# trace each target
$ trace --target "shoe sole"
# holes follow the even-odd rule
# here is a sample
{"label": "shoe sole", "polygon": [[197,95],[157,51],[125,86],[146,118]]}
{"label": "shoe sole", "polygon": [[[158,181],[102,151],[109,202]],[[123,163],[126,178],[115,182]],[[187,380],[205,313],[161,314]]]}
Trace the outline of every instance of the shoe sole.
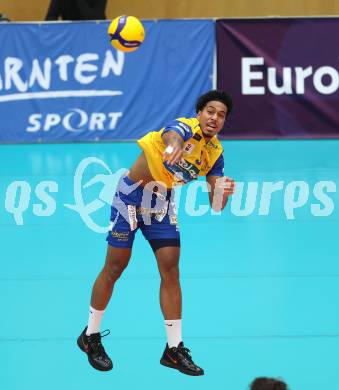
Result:
{"label": "shoe sole", "polygon": [[104,368],[100,367],[94,365],[90,359],[90,358],[86,350],[83,345],[81,338],[81,335],[80,335],[77,340],[77,344],[80,349],[87,355],[88,359],[89,362],[92,367],[97,370],[102,371],[108,371],[112,370],[113,367],[108,368]]}
{"label": "shoe sole", "polygon": [[204,372],[200,373],[196,373],[188,370],[182,369],[184,368],[179,368],[178,366],[173,363],[166,360],[162,358],[161,357],[160,364],[169,368],[175,369],[179,371],[184,374],[191,376],[203,376],[204,374]]}

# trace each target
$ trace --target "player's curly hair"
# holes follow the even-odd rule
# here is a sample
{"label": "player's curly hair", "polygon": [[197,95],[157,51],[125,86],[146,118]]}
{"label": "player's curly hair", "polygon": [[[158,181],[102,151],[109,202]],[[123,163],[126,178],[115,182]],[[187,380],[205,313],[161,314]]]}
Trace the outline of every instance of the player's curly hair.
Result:
{"label": "player's curly hair", "polygon": [[219,101],[223,103],[227,108],[227,114],[228,116],[231,112],[233,108],[233,104],[232,97],[224,92],[225,91],[217,90],[212,90],[204,94],[199,97],[196,103],[196,113],[203,110],[203,109],[207,104],[208,102],[213,101]]}
{"label": "player's curly hair", "polygon": [[250,390],[288,390],[288,388],[286,383],[280,379],[271,378],[265,377],[258,377],[252,382],[250,386]]}

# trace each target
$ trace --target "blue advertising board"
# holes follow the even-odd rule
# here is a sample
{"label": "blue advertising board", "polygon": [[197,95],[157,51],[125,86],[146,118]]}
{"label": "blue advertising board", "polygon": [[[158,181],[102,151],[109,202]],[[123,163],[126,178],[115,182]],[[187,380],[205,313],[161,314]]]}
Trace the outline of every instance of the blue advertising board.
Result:
{"label": "blue advertising board", "polygon": [[50,142],[136,139],[151,130],[158,129],[175,117],[193,115],[195,98],[212,87],[214,32],[214,22],[210,20],[162,20],[143,22],[146,35],[145,41],[136,52],[126,53],[118,51],[111,46],[107,34],[108,22],[47,23],[37,24],[29,23],[0,25],[0,40],[2,44],[0,55],[0,142]]}

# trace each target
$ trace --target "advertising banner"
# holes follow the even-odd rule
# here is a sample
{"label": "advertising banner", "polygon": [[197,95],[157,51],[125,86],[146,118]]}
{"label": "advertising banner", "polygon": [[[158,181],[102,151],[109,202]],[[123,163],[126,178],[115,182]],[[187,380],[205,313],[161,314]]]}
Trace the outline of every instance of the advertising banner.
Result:
{"label": "advertising banner", "polygon": [[221,136],[227,138],[246,138],[250,139],[263,138],[339,138],[339,62],[339,18],[282,18],[284,19],[222,20],[216,21],[217,47],[217,80],[219,88],[227,90],[234,98],[234,115],[229,118]]}
{"label": "advertising banner", "polygon": [[175,117],[193,114],[196,97],[212,87],[214,24],[212,20],[162,20],[144,22],[146,39],[137,51],[129,53],[119,52],[111,46],[107,34],[108,22],[42,23],[0,24],[0,142],[50,142],[136,139],[151,130],[157,129]]}

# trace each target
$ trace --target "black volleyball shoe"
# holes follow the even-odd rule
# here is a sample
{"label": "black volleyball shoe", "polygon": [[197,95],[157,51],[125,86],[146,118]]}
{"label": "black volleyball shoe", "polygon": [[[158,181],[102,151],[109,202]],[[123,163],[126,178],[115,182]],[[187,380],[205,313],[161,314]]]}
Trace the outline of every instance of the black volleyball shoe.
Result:
{"label": "black volleyball shoe", "polygon": [[104,348],[101,342],[101,338],[106,336],[111,332],[105,333],[106,331],[102,333],[95,333],[88,336],[86,334],[87,326],[78,338],[77,343],[80,349],[87,354],[89,363],[96,369],[102,371],[110,371],[113,367],[113,363],[109,357],[106,353]]}
{"label": "black volleyball shoe", "polygon": [[181,372],[187,375],[195,376],[199,376],[204,375],[204,370],[198,366],[194,363],[190,354],[190,350],[187,348],[185,348],[183,342],[180,342],[178,347],[169,348],[167,344],[159,364],[165,365],[164,366],[179,370]]}

